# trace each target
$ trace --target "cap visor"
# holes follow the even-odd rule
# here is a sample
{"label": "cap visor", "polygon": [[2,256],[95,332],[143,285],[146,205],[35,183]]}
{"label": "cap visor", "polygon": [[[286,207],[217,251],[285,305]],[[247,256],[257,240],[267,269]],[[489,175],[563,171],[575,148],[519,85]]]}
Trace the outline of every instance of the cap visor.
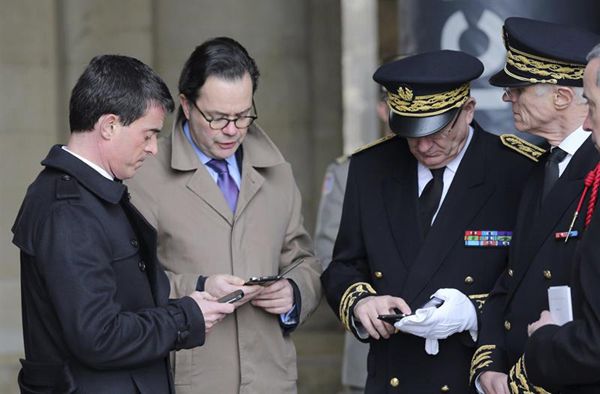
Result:
{"label": "cap visor", "polygon": [[401,137],[410,138],[417,138],[426,136],[438,132],[451,122],[460,108],[455,108],[442,114],[428,117],[411,117],[401,116],[392,112],[389,118],[389,124],[392,131]]}
{"label": "cap visor", "polygon": [[526,81],[522,81],[509,76],[503,69],[489,78],[489,83],[494,86],[499,87],[522,87],[527,86],[532,84]]}

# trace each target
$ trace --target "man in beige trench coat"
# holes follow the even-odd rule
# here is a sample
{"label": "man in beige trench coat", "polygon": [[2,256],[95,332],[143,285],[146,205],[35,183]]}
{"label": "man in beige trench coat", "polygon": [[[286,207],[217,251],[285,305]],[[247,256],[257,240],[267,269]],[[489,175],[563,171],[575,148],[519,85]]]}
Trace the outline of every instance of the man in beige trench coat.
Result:
{"label": "man in beige trench coat", "polygon": [[[306,319],[317,306],[321,295],[319,279],[321,268],[313,254],[312,241],[303,226],[301,211],[301,197],[293,176],[291,167],[264,131],[254,124],[257,114],[253,98],[259,75],[255,62],[240,44],[231,39],[222,37],[210,40],[197,47],[185,64],[179,82],[180,107],[172,135],[159,141],[159,151],[129,183],[133,202],[158,232],[158,253],[170,279],[173,296],[184,295],[201,288],[218,298],[240,288],[246,295],[238,302],[236,311],[211,332],[201,350],[179,351],[174,354],[174,375],[177,393],[261,394],[266,393],[295,393],[297,376],[295,348],[288,334]],[[301,263],[282,279],[267,287],[243,285],[249,277],[279,274],[296,261]]]}

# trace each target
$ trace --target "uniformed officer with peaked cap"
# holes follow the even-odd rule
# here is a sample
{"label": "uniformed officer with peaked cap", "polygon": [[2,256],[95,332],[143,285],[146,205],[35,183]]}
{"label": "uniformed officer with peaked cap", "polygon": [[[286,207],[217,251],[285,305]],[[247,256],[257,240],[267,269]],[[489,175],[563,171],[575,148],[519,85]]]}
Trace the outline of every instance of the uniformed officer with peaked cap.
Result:
{"label": "uniformed officer with peaked cap", "polygon": [[[582,94],[583,76],[587,53],[600,40],[600,36],[576,27],[523,18],[512,17],[505,21],[503,33],[506,50],[506,63],[503,69],[490,78],[490,84],[505,88],[503,100],[511,104],[516,129],[544,138],[551,147],[551,152],[541,156],[524,189],[509,255],[509,265],[492,292],[485,305],[477,350],[473,359],[471,375],[474,382],[487,392],[501,388],[515,392],[538,392],[527,380],[522,357],[527,338],[527,325],[536,320],[542,310],[548,309],[547,287],[567,284],[571,273],[571,262],[584,228],[583,213],[573,222],[575,212],[583,190],[585,176],[596,164],[599,157],[587,132],[582,127],[588,108]],[[582,203],[582,207],[587,207],[587,196]]]}
{"label": "uniformed officer with peaked cap", "polygon": [[[424,393],[449,392],[467,393],[469,365],[478,328],[477,310],[505,266],[519,193],[532,162],[504,147],[497,136],[484,132],[474,121],[475,101],[470,95],[470,82],[482,73],[484,67],[476,58],[461,52],[443,50],[419,54],[383,65],[375,72],[374,79],[388,90],[389,123],[396,135],[361,149],[352,156],[340,228],[335,245],[332,261],[322,278],[327,300],[346,328],[363,341],[370,343],[366,393]],[[399,312],[417,312],[393,325],[378,319],[378,315]],[[418,308],[430,300],[432,295],[444,303],[439,307]]]}
{"label": "uniformed officer with peaked cap", "polygon": [[504,68],[491,77],[489,81],[492,85],[500,87],[522,87],[530,85],[543,83],[583,87],[583,74],[586,63],[586,55],[600,38],[597,34],[572,26],[518,17],[511,17],[506,19],[503,29],[503,37],[506,50],[506,60]]}

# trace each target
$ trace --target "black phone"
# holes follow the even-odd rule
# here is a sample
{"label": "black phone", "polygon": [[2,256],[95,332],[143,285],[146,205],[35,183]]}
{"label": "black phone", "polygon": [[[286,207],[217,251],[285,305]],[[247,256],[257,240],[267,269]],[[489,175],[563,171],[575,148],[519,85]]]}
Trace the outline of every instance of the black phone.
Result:
{"label": "black phone", "polygon": [[388,323],[392,325],[400,320],[405,317],[410,316],[409,314],[397,313],[393,313],[395,314],[386,314],[378,315],[378,319]]}
{"label": "black phone", "polygon": [[278,275],[265,276],[257,277],[250,277],[243,285],[257,285],[266,286],[271,284],[284,278],[284,274],[285,275],[294,269],[304,261],[304,257],[298,261],[294,263],[289,265],[285,271]]}
{"label": "black phone", "polygon": [[219,303],[233,303],[243,298],[244,294],[242,290],[237,290],[233,292],[226,295],[222,297],[217,300]]}
{"label": "black phone", "polygon": [[264,286],[270,284],[279,280],[283,278],[281,275],[273,275],[273,276],[251,277],[243,284],[246,285],[259,285]]}
{"label": "black phone", "polygon": [[[390,314],[386,314],[378,315],[378,319],[386,322],[392,325],[397,322],[403,318],[412,315],[410,314],[402,314],[399,310],[395,309],[397,313]],[[432,297],[430,300],[417,309],[421,309],[425,308],[434,307],[439,308],[445,301],[437,297]]]}

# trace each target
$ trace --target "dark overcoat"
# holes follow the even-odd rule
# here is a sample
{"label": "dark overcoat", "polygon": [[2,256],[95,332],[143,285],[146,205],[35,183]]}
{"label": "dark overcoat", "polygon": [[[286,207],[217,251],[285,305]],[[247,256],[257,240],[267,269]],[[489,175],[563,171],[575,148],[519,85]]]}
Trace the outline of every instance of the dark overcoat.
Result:
{"label": "dark overcoat", "polygon": [[125,186],[102,176],[92,168],[57,145],[53,147],[42,164],[46,167],[30,186],[13,227],[13,243],[20,248],[23,331],[25,356],[18,379],[22,393],[174,393],[167,357],[170,350],[201,345],[204,341],[204,321],[200,310],[192,299],[187,297],[174,301],[168,301],[169,287],[167,278],[156,257],[156,233],[129,202]]}

